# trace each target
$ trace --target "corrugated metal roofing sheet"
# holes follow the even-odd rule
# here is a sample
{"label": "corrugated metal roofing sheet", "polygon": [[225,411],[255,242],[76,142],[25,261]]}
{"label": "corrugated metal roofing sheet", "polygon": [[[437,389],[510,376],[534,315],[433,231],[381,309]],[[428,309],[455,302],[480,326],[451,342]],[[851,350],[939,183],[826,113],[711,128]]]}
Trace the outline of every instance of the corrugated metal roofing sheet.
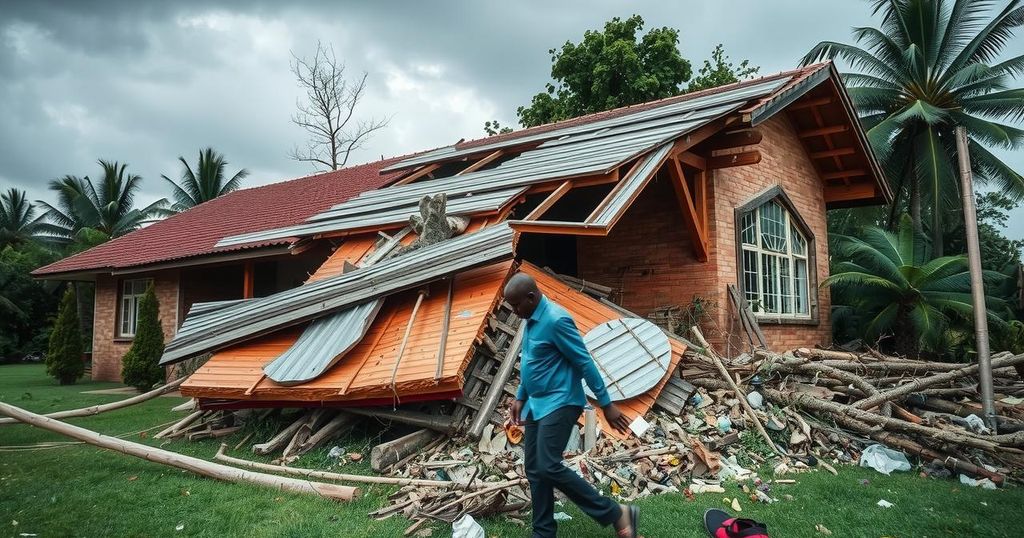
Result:
{"label": "corrugated metal roofing sheet", "polygon": [[[295,326],[219,350],[181,386],[182,394],[191,397],[275,401],[340,402],[391,401],[396,390],[404,398],[428,399],[433,394],[449,398],[460,390],[476,341],[485,329],[487,316],[497,305],[512,262],[508,260],[457,273],[454,278],[450,323],[442,361],[442,377],[435,380],[444,315],[448,310],[447,298],[448,282],[438,281],[429,285],[430,294],[422,303],[397,372],[394,370],[397,354],[413,311],[418,293],[411,291],[389,296],[364,337],[340,360],[322,375],[308,382],[297,385],[282,385],[267,379],[257,384],[263,373],[263,366],[295,344],[302,330]],[[395,373],[395,388],[390,384]]]}
{"label": "corrugated metal roofing sheet", "polygon": [[379,311],[385,299],[377,299],[312,321],[290,348],[265,366],[263,370],[267,377],[280,384],[289,385],[301,383],[314,379],[323,373],[360,341]]}
{"label": "corrugated metal roofing sheet", "polygon": [[[597,365],[612,400],[619,401],[638,396],[653,388],[665,376],[671,361],[671,346],[667,337],[658,326],[649,321],[637,318],[619,318],[596,326],[583,337],[586,345]],[[583,384],[588,396],[595,398],[589,387]]]}
{"label": "corrugated metal roofing sheet", "polygon": [[[408,222],[410,216],[419,214],[419,198],[406,200],[404,204],[398,205],[393,203],[371,204],[352,209],[335,207],[313,216],[305,223],[285,228],[263,231],[224,238],[216,245],[220,247],[291,237],[302,237],[318,234],[370,228],[384,228],[392,225],[397,226]],[[476,194],[469,192],[454,198],[450,196],[447,205],[447,214],[457,216],[468,216],[481,213],[496,212],[512,202],[525,192],[525,187],[519,187]]]}
{"label": "corrugated metal roofing sheet", "polygon": [[606,227],[610,227],[649,182],[671,151],[674,143],[668,142],[658,149],[644,157],[632,172],[618,184],[609,202],[592,219],[588,219],[587,223]]}
{"label": "corrugated metal roofing sheet", "polygon": [[160,364],[170,364],[192,356],[312,319],[355,305],[429,282],[450,274],[513,256],[514,232],[505,224],[498,224],[474,233],[470,233],[353,271],[309,283],[303,286],[208,313],[189,323],[189,330],[181,330],[166,347]]}
{"label": "corrugated metal roofing sheet", "polygon": [[788,82],[790,77],[756,83],[734,90],[676,102],[630,114],[626,114],[608,119],[548,131],[529,136],[516,137],[491,144],[484,144],[461,150],[450,147],[450,151],[437,151],[407,159],[390,165],[381,171],[390,171],[475,154],[541,141],[557,139],[567,136],[571,138],[582,133],[592,133],[603,130],[685,113],[722,104],[749,100],[766,95]]}

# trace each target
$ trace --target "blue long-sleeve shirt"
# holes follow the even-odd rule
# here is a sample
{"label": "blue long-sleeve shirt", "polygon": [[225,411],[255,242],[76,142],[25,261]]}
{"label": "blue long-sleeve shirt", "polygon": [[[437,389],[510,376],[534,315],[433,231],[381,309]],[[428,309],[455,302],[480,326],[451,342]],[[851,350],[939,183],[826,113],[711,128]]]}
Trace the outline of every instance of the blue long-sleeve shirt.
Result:
{"label": "blue long-sleeve shirt", "polygon": [[527,321],[521,352],[520,384],[517,391],[517,399],[525,401],[522,418],[538,420],[563,406],[584,406],[587,402],[581,381],[585,379],[602,408],[611,402],[605,385],[573,319],[564,308],[543,296]]}

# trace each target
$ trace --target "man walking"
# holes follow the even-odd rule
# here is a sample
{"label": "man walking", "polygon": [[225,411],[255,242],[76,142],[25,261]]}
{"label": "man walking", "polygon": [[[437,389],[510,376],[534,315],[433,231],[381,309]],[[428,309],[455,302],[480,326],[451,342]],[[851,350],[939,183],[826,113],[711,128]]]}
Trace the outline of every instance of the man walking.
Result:
{"label": "man walking", "polygon": [[574,321],[566,310],[543,295],[532,277],[524,273],[516,273],[504,288],[504,298],[526,324],[521,353],[521,382],[511,409],[511,420],[516,424],[525,423],[525,468],[531,491],[534,538],[556,537],[556,524],[554,520],[554,488],[558,489],[588,515],[603,525],[614,525],[619,537],[636,538],[637,507],[619,504],[601,495],[577,474],[563,465],[562,455],[572,428],[576,426],[586,400],[581,381],[585,379],[612,427],[625,432],[630,422],[611,401],[603,381],[582,339]]}

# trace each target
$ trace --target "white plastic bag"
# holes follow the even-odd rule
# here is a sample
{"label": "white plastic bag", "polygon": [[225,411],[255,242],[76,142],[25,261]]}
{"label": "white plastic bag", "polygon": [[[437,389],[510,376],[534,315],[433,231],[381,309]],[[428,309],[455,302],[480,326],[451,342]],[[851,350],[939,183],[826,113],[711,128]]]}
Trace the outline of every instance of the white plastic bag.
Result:
{"label": "white plastic bag", "polygon": [[473,517],[465,513],[462,517],[453,522],[453,538],[486,538],[484,529],[475,521]]}
{"label": "white plastic bag", "polygon": [[912,467],[906,456],[901,452],[890,449],[880,444],[873,444],[865,449],[861,455],[860,462],[860,467],[870,467],[883,474],[888,475],[893,471],[909,471]]}

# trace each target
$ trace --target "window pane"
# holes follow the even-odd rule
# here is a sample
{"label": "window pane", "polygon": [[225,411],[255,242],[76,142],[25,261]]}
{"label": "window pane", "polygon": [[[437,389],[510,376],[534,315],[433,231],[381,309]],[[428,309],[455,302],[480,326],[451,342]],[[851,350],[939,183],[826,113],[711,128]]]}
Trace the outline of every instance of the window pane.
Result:
{"label": "window pane", "polygon": [[741,216],[741,235],[742,243],[752,245],[757,245],[756,230],[756,211],[752,211]]}
{"label": "window pane", "polygon": [[746,302],[750,303],[752,310],[758,311],[760,302],[759,297],[758,274],[757,263],[757,253],[749,250],[743,250],[742,254],[743,260],[743,279]]}
{"label": "window pane", "polygon": [[762,246],[763,249],[779,252],[786,252],[787,248],[786,241],[786,229],[785,214],[783,208],[777,202],[769,202],[759,208]]}
{"label": "window pane", "polygon": [[790,227],[790,233],[792,240],[793,250],[793,254],[804,256],[807,254],[807,246],[806,241],[803,236],[792,224]]}
{"label": "window pane", "polygon": [[779,305],[778,288],[778,274],[777,257],[769,254],[762,254],[761,258],[763,274],[762,275],[762,287],[763,311],[777,314]]}
{"label": "window pane", "polygon": [[794,285],[796,293],[796,313],[801,314],[809,314],[808,296],[809,292],[808,285],[807,260],[795,259],[795,266]]}
{"label": "window pane", "polygon": [[780,300],[781,312],[784,314],[793,314],[792,299],[792,286],[790,266],[791,258],[778,258],[780,274]]}

